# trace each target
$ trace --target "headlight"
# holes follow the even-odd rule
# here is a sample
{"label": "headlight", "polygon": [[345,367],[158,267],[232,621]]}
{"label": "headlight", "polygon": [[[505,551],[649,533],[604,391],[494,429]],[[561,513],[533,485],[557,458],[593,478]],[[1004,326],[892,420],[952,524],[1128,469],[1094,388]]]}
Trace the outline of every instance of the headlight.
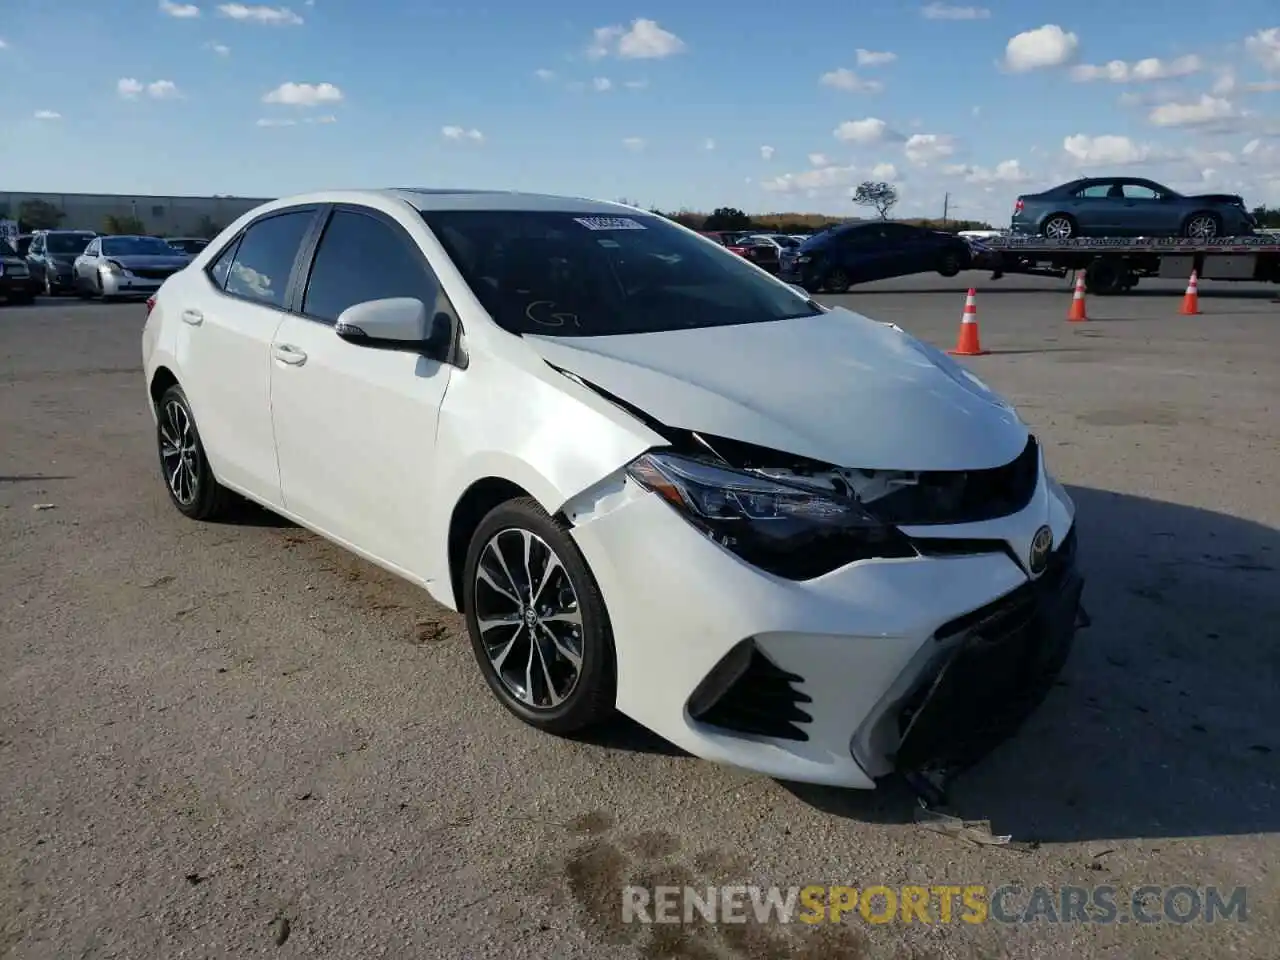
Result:
{"label": "headlight", "polygon": [[903,535],[876,519],[854,500],[829,491],[771,479],[671,453],[648,453],[634,460],[626,470],[633,481],[665,499],[691,524],[744,560],[772,574],[794,580],[812,579],[859,559],[909,557],[917,555]]}
{"label": "headlight", "polygon": [[99,267],[103,272],[114,275],[121,275],[126,272],[121,264],[111,261],[107,261]]}
{"label": "headlight", "polygon": [[813,256],[805,254],[801,254],[796,257],[796,262],[801,264],[813,262]]}

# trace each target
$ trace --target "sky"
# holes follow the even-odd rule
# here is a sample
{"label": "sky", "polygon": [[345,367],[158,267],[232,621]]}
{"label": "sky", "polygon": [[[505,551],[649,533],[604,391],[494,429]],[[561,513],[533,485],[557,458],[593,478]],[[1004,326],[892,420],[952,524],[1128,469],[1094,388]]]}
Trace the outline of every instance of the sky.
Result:
{"label": "sky", "polygon": [[43,0],[5,0],[0,44],[0,191],[279,196],[325,188],[399,186],[502,188],[619,199],[665,210],[714,208],[854,214],[851,191],[863,179],[890,181],[902,196],[896,216],[953,216],[1006,225],[1016,196],[1084,175],[1141,175],[1185,191],[1241,192],[1248,204],[1280,204],[1280,3],[1275,0],[1134,0],[1123,6],[1100,0],[991,0],[955,3],[879,0],[788,7],[777,0],[565,0],[547,5],[504,0],[299,0],[289,5],[170,0],[75,0],[59,5],[53,24]]}

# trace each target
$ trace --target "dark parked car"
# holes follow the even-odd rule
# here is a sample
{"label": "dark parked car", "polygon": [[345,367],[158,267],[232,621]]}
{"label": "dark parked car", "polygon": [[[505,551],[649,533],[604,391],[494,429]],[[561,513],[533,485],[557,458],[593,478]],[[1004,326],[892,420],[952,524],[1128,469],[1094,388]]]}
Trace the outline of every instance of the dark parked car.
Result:
{"label": "dark parked car", "polygon": [[37,291],[37,284],[31,277],[26,261],[8,241],[0,236],[0,299],[11,303],[31,303],[35,298]]}
{"label": "dark parked car", "polygon": [[96,235],[93,231],[43,230],[34,232],[26,257],[32,276],[47,296],[73,291],[73,263]]}
{"label": "dark parked car", "polygon": [[1063,240],[1079,237],[1111,236],[1184,237],[1200,239],[1251,234],[1257,224],[1239,195],[1227,194],[1182,195],[1154,181],[1144,179],[1115,177],[1078,179],[1040,193],[1018,196],[1010,225],[1013,232]]}
{"label": "dark parked car", "polygon": [[865,222],[835,228],[811,237],[797,248],[781,251],[779,277],[812,293],[820,292],[843,293],[853,284],[932,271],[950,278],[971,266],[972,255],[969,243],[953,234],[901,223]]}

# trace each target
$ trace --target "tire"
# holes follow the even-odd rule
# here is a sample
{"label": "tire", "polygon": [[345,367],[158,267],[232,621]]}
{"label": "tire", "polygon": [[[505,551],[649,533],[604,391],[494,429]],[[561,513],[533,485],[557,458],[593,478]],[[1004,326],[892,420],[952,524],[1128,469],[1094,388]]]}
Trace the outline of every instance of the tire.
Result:
{"label": "tire", "polygon": [[[530,497],[499,504],[482,519],[473,536],[465,559],[463,600],[473,651],[485,681],[503,706],[528,725],[556,735],[576,734],[598,724],[613,714],[616,696],[615,654],[607,611],[597,583],[572,538]],[[546,609],[559,609],[568,620],[539,619],[535,609],[547,617]],[[529,582],[539,590],[537,609],[529,601]],[[548,551],[560,563],[558,572],[548,561]],[[532,685],[524,682],[531,663],[534,671]],[[507,597],[492,587],[493,583],[505,584]],[[532,629],[540,639],[537,646],[529,642]],[[496,562],[497,550],[506,561],[506,569]],[[506,598],[517,592],[520,604]],[[526,543],[531,561],[524,562]],[[576,669],[571,655],[580,657]],[[482,633],[481,620],[490,622]],[[549,568],[550,580],[541,580]],[[509,623],[495,623],[510,616]]]}
{"label": "tire", "polygon": [[53,297],[57,295],[47,269],[44,275],[44,295],[48,297]]}
{"label": "tire", "polygon": [[1098,258],[1089,264],[1085,271],[1086,289],[1089,294],[1102,296],[1119,294],[1123,290],[1127,272],[1120,266],[1107,258]]}
{"label": "tire", "polygon": [[945,252],[941,258],[938,266],[937,271],[942,277],[949,278],[957,276],[962,271],[962,264],[960,256],[956,253],[952,252]]}
{"label": "tire", "polygon": [[846,293],[852,284],[846,272],[841,268],[837,267],[830,272],[825,279],[822,284],[825,290],[833,294],[841,294]]}
{"label": "tire", "polygon": [[1220,217],[1216,214],[1206,211],[1191,214],[1183,225],[1181,233],[1184,237],[1203,240],[1213,239],[1222,235],[1223,225]]}
{"label": "tire", "polygon": [[[165,391],[157,404],[157,418],[156,439],[162,477],[171,502],[183,514],[191,519],[201,521],[212,520],[224,514],[231,495],[214,477],[188,401],[181,387],[175,384]],[[181,457],[181,451],[173,452],[172,439],[178,439],[188,455]],[[180,473],[174,473],[180,458],[186,469]]]}
{"label": "tire", "polygon": [[1073,218],[1065,214],[1054,214],[1047,218],[1042,225],[1041,232],[1046,238],[1056,240],[1067,240],[1076,237],[1078,232],[1078,227]]}

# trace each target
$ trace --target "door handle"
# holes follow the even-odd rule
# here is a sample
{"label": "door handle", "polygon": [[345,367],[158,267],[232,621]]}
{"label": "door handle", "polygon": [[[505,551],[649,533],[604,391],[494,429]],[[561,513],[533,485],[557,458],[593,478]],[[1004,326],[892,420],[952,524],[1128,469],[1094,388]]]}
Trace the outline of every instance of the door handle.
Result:
{"label": "door handle", "polygon": [[203,315],[199,310],[189,309],[184,309],[181,313],[181,317],[182,321],[190,325],[197,326],[203,322]]}
{"label": "door handle", "polygon": [[296,366],[300,366],[306,362],[307,354],[291,344],[275,344],[273,347],[273,356],[279,361],[286,364]]}

